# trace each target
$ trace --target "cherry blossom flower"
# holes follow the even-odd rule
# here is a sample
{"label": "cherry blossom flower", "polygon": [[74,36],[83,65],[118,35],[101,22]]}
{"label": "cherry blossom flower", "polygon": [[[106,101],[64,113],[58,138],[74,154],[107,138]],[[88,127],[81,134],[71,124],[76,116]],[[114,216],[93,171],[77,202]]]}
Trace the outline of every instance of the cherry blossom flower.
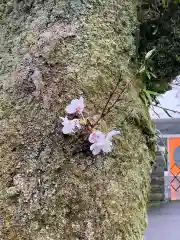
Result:
{"label": "cherry blossom flower", "polygon": [[93,155],[97,155],[98,154],[102,151],[105,153],[111,152],[112,150],[112,143],[111,141],[113,136],[121,133],[119,132],[121,131],[112,130],[106,135],[100,131],[92,132],[89,137],[89,142],[92,143],[93,143],[90,147],[91,152],[92,150]]}
{"label": "cherry blossom flower", "polygon": [[105,138],[105,134],[103,132],[99,131],[95,131],[91,133],[89,137],[89,142],[91,143],[95,143],[104,139]]}
{"label": "cherry blossom flower", "polygon": [[84,104],[84,100],[83,97],[78,98],[80,99],[75,99],[70,102],[72,103],[68,105],[65,110],[67,110],[65,111],[69,114],[77,113],[82,114],[83,111],[85,106]]}
{"label": "cherry blossom flower", "polygon": [[[87,119],[85,119],[83,115],[83,111],[85,106],[83,97],[82,96],[78,99],[76,99],[72,100],[70,104],[65,109],[68,114],[70,114],[79,113],[78,118],[71,120],[69,120],[67,116],[63,118],[64,117],[61,117],[63,126],[62,131],[65,134],[69,134],[74,133],[76,129],[81,129],[82,126],[84,130],[91,131],[91,133],[89,136],[89,142],[93,144],[90,146],[90,150],[91,150],[93,155],[97,155],[101,152],[106,153],[108,153],[112,151],[112,137],[115,135],[120,134],[120,131],[113,130],[109,132],[106,134],[100,131],[95,131],[89,130],[89,127]],[[83,125],[86,125],[84,129]]]}
{"label": "cherry blossom flower", "polygon": [[68,119],[67,116],[65,118],[61,117],[62,121],[63,119],[62,126],[63,124],[62,132],[65,134],[70,134],[75,132],[75,128],[79,128],[80,130],[81,126],[79,122],[79,119],[75,119],[71,120]]}

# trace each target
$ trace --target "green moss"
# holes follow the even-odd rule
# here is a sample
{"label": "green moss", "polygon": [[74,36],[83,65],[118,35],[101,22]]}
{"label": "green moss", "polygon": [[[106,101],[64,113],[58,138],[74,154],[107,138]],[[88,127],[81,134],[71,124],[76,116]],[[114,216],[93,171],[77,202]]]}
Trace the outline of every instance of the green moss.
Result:
{"label": "green moss", "polygon": [[0,120],[4,119],[8,119],[12,112],[13,107],[10,102],[6,102],[2,99],[0,99],[0,107],[1,105],[0,114]]}
{"label": "green moss", "polygon": [[[114,239],[141,240],[146,226],[146,203],[148,195],[150,163],[153,159],[153,128],[146,108],[139,97],[140,85],[140,79],[135,77],[135,65],[130,61],[135,55],[134,33],[137,21],[136,16],[136,6],[133,0],[121,3],[117,1],[87,1],[86,5],[78,1],[55,1],[48,0],[45,5],[34,0],[29,9],[25,7],[26,3],[21,1],[12,7],[11,12],[3,13],[3,21],[5,25],[1,35],[2,41],[1,51],[4,57],[10,47],[9,57],[12,68],[4,63],[5,69],[1,69],[2,74],[9,74],[12,79],[3,94],[3,101],[6,106],[14,106],[10,113],[6,113],[7,109],[3,108],[3,118],[7,123],[1,134],[8,135],[8,143],[3,141],[2,172],[0,190],[7,192],[9,187],[16,186],[20,193],[17,200],[11,202],[8,198],[2,203],[3,217],[10,216],[8,223],[4,224],[0,237],[6,240],[9,232],[14,232],[15,240],[24,239],[27,235],[33,239],[104,239]],[[62,135],[59,117],[65,115],[64,108],[74,97],[81,95],[85,96],[87,113],[92,116],[100,114],[109,93],[119,79],[122,72],[122,81],[117,92],[122,90],[125,84],[133,79],[132,83],[124,94],[121,101],[105,119],[108,129],[116,128],[122,130],[122,135],[115,142],[115,147],[112,154],[95,158],[88,151],[83,149],[83,142],[78,136],[68,137]],[[103,124],[97,127],[103,129]]]}

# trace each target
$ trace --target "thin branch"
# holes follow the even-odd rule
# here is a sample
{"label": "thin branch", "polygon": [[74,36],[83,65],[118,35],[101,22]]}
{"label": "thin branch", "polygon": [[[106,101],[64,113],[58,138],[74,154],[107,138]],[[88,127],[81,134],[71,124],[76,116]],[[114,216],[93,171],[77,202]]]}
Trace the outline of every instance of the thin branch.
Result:
{"label": "thin branch", "polygon": [[180,114],[180,111],[174,110],[160,106],[153,104],[151,104],[152,106],[157,107],[163,109],[164,109],[171,112]]}
{"label": "thin branch", "polygon": [[[116,100],[114,102],[107,110],[106,112],[106,108],[107,108],[109,102],[113,95],[112,94],[110,98],[109,96],[109,98],[102,112],[100,116],[97,121],[93,124],[93,127],[98,124],[101,119],[106,116],[119,101],[122,100],[121,98],[124,93],[126,89],[132,81],[134,79],[131,79],[124,87],[121,92],[118,96]],[[114,94],[115,91],[113,89],[113,94]],[[117,90],[117,87],[116,88]]]}
{"label": "thin branch", "polygon": [[127,83],[124,87],[121,92],[118,96],[116,100],[114,102],[107,110],[107,111],[104,116],[108,114],[115,105],[121,100],[123,99],[121,98],[123,95],[125,91],[129,85],[132,81],[134,79],[132,79],[128,82]]}
{"label": "thin branch", "polygon": [[169,85],[173,87],[174,86],[180,87],[180,83],[172,83]]}
{"label": "thin branch", "polygon": [[155,111],[153,105],[152,108],[151,108],[154,113],[158,116],[159,119],[160,117],[160,115]]}
{"label": "thin branch", "polygon": [[98,121],[99,122],[102,117],[104,117],[105,112],[108,105],[111,99],[118,87],[122,79],[122,75],[120,75],[120,76],[117,83],[116,84],[116,85],[112,91],[109,95],[108,99],[104,107],[100,116],[93,126],[97,125]]}

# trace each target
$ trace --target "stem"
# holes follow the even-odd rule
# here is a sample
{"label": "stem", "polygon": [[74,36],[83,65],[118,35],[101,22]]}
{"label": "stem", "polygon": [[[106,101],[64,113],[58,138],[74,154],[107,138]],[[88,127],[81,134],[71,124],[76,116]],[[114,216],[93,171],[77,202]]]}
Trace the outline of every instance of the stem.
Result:
{"label": "stem", "polygon": [[[126,89],[132,81],[134,79],[131,79],[124,87],[121,92],[118,96],[117,98],[112,105],[108,108],[106,112],[105,111],[106,109],[109,102],[110,101],[107,101],[106,106],[105,104],[106,108],[104,108],[100,116],[93,126],[93,127],[98,124],[98,122],[110,112],[115,105],[116,104],[121,100],[122,100],[121,98],[124,93]],[[110,96],[108,100],[110,99],[111,99]],[[113,93],[115,92],[113,89]]]}
{"label": "stem", "polygon": [[86,122],[86,118],[85,120],[83,113],[80,113],[80,114],[85,122]]}
{"label": "stem", "polygon": [[159,114],[155,111],[153,105],[152,108],[151,108],[154,113],[159,117],[157,118],[160,118]]}
{"label": "stem", "polygon": [[134,79],[131,79],[125,86],[122,90],[120,94],[119,94],[117,98],[114,102],[107,110],[107,111],[104,116],[108,114],[115,105],[121,100],[123,99],[121,98],[124,93],[126,89],[132,81]]}
{"label": "stem", "polygon": [[120,74],[120,76],[117,83],[116,84],[115,88],[113,90],[110,94],[108,99],[104,107],[100,116],[97,121],[93,124],[93,126],[97,125],[97,123],[101,120],[99,119],[103,118],[107,107],[112,97],[117,89],[119,85],[121,80],[122,80],[122,76]]}
{"label": "stem", "polygon": [[171,112],[180,114],[180,111],[178,111],[170,109],[163,107],[153,104],[150,104],[155,107],[156,107],[167,110],[167,111],[171,111]]}

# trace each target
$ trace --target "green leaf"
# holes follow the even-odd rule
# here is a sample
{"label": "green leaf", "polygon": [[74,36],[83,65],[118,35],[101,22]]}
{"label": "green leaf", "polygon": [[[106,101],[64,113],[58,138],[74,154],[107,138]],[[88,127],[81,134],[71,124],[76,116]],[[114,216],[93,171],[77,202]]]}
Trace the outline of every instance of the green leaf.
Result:
{"label": "green leaf", "polygon": [[158,31],[158,27],[156,27],[152,33],[153,35],[157,35],[156,34]]}
{"label": "green leaf", "polygon": [[143,89],[143,91],[145,95],[148,100],[149,104],[153,103],[152,102],[152,98],[148,90]]}
{"label": "green leaf", "polygon": [[147,98],[146,98],[144,93],[140,93],[142,94],[140,96],[142,100],[147,107],[149,106],[149,104],[147,100]]}
{"label": "green leaf", "polygon": [[151,76],[149,71],[147,70],[146,69],[146,74],[149,80],[151,79]]}
{"label": "green leaf", "polygon": [[145,65],[142,65],[139,71],[139,73],[141,73],[145,72],[146,68],[145,69]]}
{"label": "green leaf", "polygon": [[157,78],[157,76],[152,72],[149,73],[155,78]]}
{"label": "green leaf", "polygon": [[152,95],[157,96],[159,95],[159,93],[149,90],[146,90],[146,93],[148,91],[148,93]]}
{"label": "green leaf", "polygon": [[176,60],[179,61],[180,61],[180,56],[176,55]]}
{"label": "green leaf", "polygon": [[149,51],[145,56],[145,60],[147,60],[152,56],[156,49],[153,49]]}
{"label": "green leaf", "polygon": [[170,114],[166,108],[162,108],[163,110],[169,117],[173,118],[171,114],[170,116]]}
{"label": "green leaf", "polygon": [[166,2],[167,4],[166,0],[162,0],[162,4],[165,9],[166,6]]}

